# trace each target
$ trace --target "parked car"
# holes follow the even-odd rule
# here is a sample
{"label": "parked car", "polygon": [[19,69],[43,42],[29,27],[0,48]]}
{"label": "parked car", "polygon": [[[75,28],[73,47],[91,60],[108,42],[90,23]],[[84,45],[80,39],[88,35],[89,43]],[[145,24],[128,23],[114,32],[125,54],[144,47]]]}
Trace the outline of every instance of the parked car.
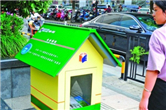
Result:
{"label": "parked car", "polygon": [[95,18],[90,21],[85,22],[81,25],[82,27],[93,28],[97,30],[97,31],[106,43],[114,53],[119,53],[119,51],[121,51],[125,53],[127,49],[127,39],[126,32],[134,34],[135,33],[143,33],[149,35],[151,35],[153,31],[159,27],[159,26],[155,24],[153,17],[149,14],[130,13],[106,13]]}
{"label": "parked car", "polygon": [[79,8],[78,8],[81,12],[85,10],[91,12],[89,13],[93,13],[93,8],[92,7],[84,6]]}
{"label": "parked car", "polygon": [[122,5],[123,8],[127,8],[131,11],[129,12],[137,12],[139,8],[139,6],[137,5]]}
{"label": "parked car", "polygon": [[124,7],[122,10],[122,12],[131,12],[130,8],[128,8]]}
{"label": "parked car", "polygon": [[[69,12],[72,12],[72,6],[64,6],[64,9]],[[76,6],[75,8],[75,12],[76,12],[78,8]]]}
{"label": "parked car", "polygon": [[102,11],[101,12],[101,13],[105,12],[108,7],[108,5],[97,5],[97,9]]}
{"label": "parked car", "polygon": [[150,14],[150,9],[148,8],[140,8],[139,10],[138,8],[138,13],[141,13]]}
{"label": "parked car", "polygon": [[63,9],[63,6],[59,5],[51,5],[49,8],[49,12],[55,10],[53,9],[59,10]]}

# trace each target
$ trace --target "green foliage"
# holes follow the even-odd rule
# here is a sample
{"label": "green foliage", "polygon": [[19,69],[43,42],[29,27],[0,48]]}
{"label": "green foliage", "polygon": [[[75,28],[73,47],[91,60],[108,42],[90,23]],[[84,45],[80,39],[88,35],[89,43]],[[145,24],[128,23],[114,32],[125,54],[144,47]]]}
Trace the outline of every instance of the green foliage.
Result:
{"label": "green foliage", "polygon": [[88,104],[87,103],[83,101],[79,101],[79,104],[83,107],[88,106]]}
{"label": "green foliage", "polygon": [[13,37],[15,36],[3,36],[2,34],[1,39],[1,56],[2,58],[9,57],[14,57],[23,47],[27,41],[27,39],[21,36]]}
{"label": "green foliage", "polygon": [[0,39],[1,37],[1,56],[2,58],[7,57],[12,57],[16,55],[25,44],[27,41],[27,39],[26,38],[21,36],[21,31],[23,27],[22,28],[23,23],[23,19],[18,17],[14,14],[13,16],[11,15],[9,15],[5,13],[3,14],[1,14],[1,34]]}
{"label": "green foliage", "polygon": [[1,1],[1,7],[5,8],[6,9],[8,10],[4,10],[12,13],[16,13],[14,12],[14,8],[15,10],[16,8],[20,10],[19,11],[20,16],[24,17],[25,19],[29,14],[30,16],[30,11],[34,10],[36,12],[41,13],[45,13],[52,2],[54,0],[32,0],[34,1],[30,0],[19,0],[15,1]]}
{"label": "green foliage", "polygon": [[136,46],[136,48],[135,46],[133,50],[131,49],[130,51],[133,56],[130,58],[130,60],[137,63],[138,65],[140,62],[140,57],[143,55],[149,54],[149,52],[145,52],[145,49],[144,48],[140,46]]}
{"label": "green foliage", "polygon": [[[19,15],[23,17],[24,18],[28,16],[32,10],[39,13],[43,13],[47,11],[48,8],[52,2],[52,0],[44,0],[46,1],[40,0],[19,0],[15,1],[1,1],[1,9],[7,13],[1,13],[1,37],[0,35],[1,41],[1,56],[2,58],[7,57],[12,57],[16,55],[25,44],[27,41],[27,39],[26,38],[21,36],[21,31],[23,27],[23,19],[18,17],[17,17],[15,13],[16,13],[15,9],[18,9],[19,11]],[[13,17],[11,14],[9,13],[13,13]]]}
{"label": "green foliage", "polygon": [[5,14],[1,14],[1,31],[2,35],[9,36],[15,36],[20,35],[21,31],[20,31],[23,27],[24,21],[23,23],[23,19],[16,16],[16,15],[15,13],[12,17],[12,15],[8,15],[7,13],[3,13]]}

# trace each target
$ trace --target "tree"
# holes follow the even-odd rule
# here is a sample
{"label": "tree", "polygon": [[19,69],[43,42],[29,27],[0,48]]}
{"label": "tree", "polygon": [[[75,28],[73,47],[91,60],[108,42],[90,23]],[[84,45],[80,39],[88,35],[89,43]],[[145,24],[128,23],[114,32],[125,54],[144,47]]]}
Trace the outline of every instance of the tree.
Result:
{"label": "tree", "polygon": [[12,13],[16,13],[15,10],[16,9],[20,10],[19,11],[19,15],[23,17],[24,18],[28,16],[29,14],[30,16],[30,11],[32,11],[32,10],[39,13],[45,13],[52,2],[54,0],[32,0],[34,1],[30,0],[25,0],[9,1],[3,1],[5,0],[1,1],[1,8],[5,9],[7,9],[3,11],[7,11]]}
{"label": "tree", "polygon": [[150,1],[150,12],[152,15],[153,11],[152,13],[153,7],[153,1]]}
{"label": "tree", "polygon": [[72,18],[75,14],[75,0],[72,0]]}
{"label": "tree", "polygon": [[[27,38],[26,38],[21,35],[21,31],[23,27],[23,18],[28,17],[26,16],[30,15],[30,11],[32,11],[32,10],[39,13],[43,13],[46,12],[49,6],[52,2],[52,0],[43,1],[39,0],[29,1],[31,0],[19,0],[17,1],[1,1],[1,37],[0,35],[1,42],[0,40],[1,46],[1,58],[3,58],[14,57],[22,48],[26,43],[27,42]],[[18,17],[15,13],[16,13],[15,9],[18,9],[19,13],[20,16],[22,16],[22,17]]]}

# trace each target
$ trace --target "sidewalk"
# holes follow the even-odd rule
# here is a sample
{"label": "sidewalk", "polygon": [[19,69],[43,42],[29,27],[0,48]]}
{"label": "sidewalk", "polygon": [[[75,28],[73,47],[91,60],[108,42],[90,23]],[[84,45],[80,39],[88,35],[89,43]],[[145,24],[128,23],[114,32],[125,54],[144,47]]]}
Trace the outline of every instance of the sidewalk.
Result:
{"label": "sidewalk", "polygon": [[[125,81],[118,78],[121,76],[121,68],[119,67],[115,67],[115,68],[108,65],[104,64],[103,69],[103,76],[102,91],[101,110],[138,110],[139,101],[141,98],[143,88],[143,84],[141,83],[130,80]],[[30,95],[26,96],[20,97],[17,98],[7,99],[5,101],[12,109],[13,110],[36,110],[31,106],[30,101]]]}
{"label": "sidewalk", "polygon": [[109,106],[113,109],[102,109],[105,110],[138,110],[139,102],[141,98],[142,94],[143,86],[145,86],[141,83],[134,81],[128,79],[127,81],[121,80],[119,79],[121,71],[121,69],[120,67],[116,67],[116,68],[104,64],[103,68],[103,72],[102,95],[102,101],[101,101],[103,105]]}

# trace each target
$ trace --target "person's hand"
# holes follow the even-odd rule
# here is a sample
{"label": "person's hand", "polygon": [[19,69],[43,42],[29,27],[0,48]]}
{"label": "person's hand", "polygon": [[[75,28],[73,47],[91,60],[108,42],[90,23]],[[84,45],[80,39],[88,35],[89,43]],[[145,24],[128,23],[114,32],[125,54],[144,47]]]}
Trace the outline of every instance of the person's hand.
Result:
{"label": "person's hand", "polygon": [[142,98],[139,105],[139,110],[148,110],[148,101],[149,103],[148,99],[146,99]]}

